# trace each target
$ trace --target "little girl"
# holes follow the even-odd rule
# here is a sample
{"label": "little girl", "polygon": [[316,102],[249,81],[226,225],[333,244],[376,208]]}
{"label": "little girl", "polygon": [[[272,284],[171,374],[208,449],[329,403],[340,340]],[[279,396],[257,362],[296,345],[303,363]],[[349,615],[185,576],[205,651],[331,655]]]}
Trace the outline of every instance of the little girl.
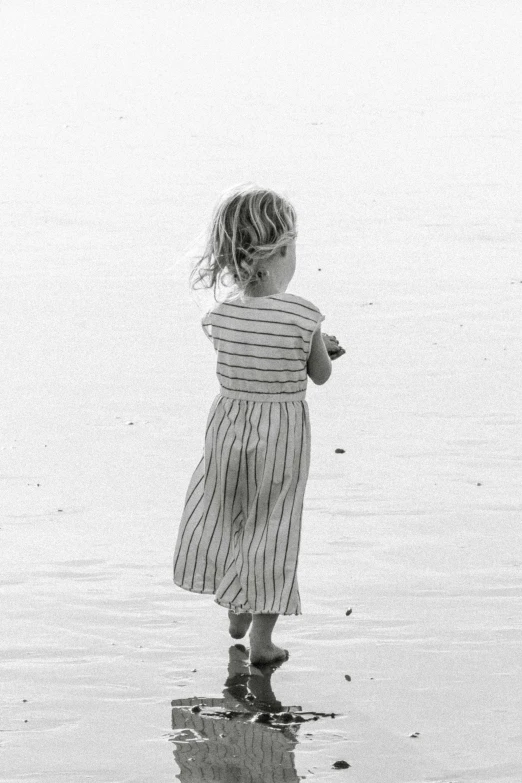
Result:
{"label": "little girl", "polygon": [[250,626],[250,661],[257,665],[286,659],[289,653],[273,644],[271,634],[279,614],[301,614],[297,577],[303,499],[309,469],[310,433],[308,409],[305,397],[308,375],[316,385],[325,383],[331,375],[331,361],[344,353],[336,338],[321,333],[322,314],[310,301],[285,292],[296,270],[296,217],[294,209],[284,198],[269,190],[246,185],[224,195],[215,211],[206,248],[193,273],[193,284],[216,289],[231,284],[230,295],[203,318],[202,325],[216,352],[220,393],[212,404],[207,425],[204,454],[189,484],[175,551],[174,582],[188,591],[215,594],[215,602],[228,609],[231,636],[242,639]]}

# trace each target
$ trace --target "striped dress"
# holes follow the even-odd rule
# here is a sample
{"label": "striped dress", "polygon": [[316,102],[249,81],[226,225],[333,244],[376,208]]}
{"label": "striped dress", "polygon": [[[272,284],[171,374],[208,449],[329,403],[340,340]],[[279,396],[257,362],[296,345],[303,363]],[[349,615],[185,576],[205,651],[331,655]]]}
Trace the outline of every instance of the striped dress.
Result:
{"label": "striped dress", "polygon": [[217,603],[235,612],[301,614],[297,574],[303,500],[308,474],[310,451],[310,426],[306,398],[307,364],[313,334],[324,317],[312,303],[295,295],[284,293],[265,297],[242,297],[220,304],[204,317],[202,324],[216,351],[220,393],[213,402],[207,424],[204,454],[190,481],[177,540],[174,561],[174,581],[179,586],[193,592],[214,594]]}

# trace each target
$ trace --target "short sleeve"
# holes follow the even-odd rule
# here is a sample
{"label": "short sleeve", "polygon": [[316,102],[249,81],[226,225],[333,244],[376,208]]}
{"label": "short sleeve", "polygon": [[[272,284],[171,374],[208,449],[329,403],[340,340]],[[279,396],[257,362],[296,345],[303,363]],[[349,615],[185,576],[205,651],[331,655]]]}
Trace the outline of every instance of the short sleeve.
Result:
{"label": "short sleeve", "polygon": [[315,323],[313,327],[313,331],[312,334],[313,334],[320,328],[321,324],[325,319],[325,317],[316,307],[315,319]]}
{"label": "short sleeve", "polygon": [[306,327],[308,330],[311,326],[312,331],[312,335],[315,333],[325,319],[325,317],[317,306],[307,299],[300,297],[293,297],[294,300],[299,309],[298,311],[300,315],[305,316],[307,322]]}
{"label": "short sleeve", "polygon": [[211,311],[205,314],[201,321],[202,328],[205,334],[210,341],[213,341],[212,332]]}
{"label": "short sleeve", "polygon": [[297,318],[297,322],[301,328],[306,347],[307,356],[309,356],[311,350],[313,337],[319,328],[325,317],[317,306],[310,301],[302,297],[290,294],[285,294],[284,298],[285,302],[292,306],[292,312]]}

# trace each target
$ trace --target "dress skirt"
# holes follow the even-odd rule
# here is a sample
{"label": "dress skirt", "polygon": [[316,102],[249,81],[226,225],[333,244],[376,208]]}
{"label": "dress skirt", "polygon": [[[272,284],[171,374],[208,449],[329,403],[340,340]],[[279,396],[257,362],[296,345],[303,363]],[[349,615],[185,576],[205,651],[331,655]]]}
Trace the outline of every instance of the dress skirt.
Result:
{"label": "dress skirt", "polygon": [[310,427],[307,403],[303,400],[284,402],[262,402],[218,396],[211,407],[206,432],[204,454],[193,475],[188,489],[174,555],[174,581],[178,586],[193,592],[215,594],[216,603],[235,612],[301,614],[297,575],[303,502],[310,462]]}

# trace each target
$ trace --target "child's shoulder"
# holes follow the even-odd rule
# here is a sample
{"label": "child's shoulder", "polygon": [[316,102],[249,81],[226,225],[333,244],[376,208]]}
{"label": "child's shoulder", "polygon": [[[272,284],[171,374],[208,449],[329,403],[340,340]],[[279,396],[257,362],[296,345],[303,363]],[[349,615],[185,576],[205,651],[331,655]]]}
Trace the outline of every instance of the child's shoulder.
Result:
{"label": "child's shoulder", "polygon": [[314,329],[324,320],[324,316],[319,308],[309,300],[301,296],[294,294],[285,293],[277,295],[276,302],[276,306],[284,307],[286,312],[291,313],[291,317],[297,319],[305,329]]}
{"label": "child's shoulder", "polygon": [[267,314],[273,312],[275,317],[278,312],[282,318],[297,317],[306,321],[313,321],[318,322],[324,319],[321,310],[309,300],[301,296],[287,292],[264,297],[255,298],[251,297],[231,297],[215,305],[206,316],[211,318],[215,315],[226,317],[234,317],[234,310],[237,314],[237,308],[248,310],[263,311]]}
{"label": "child's shoulder", "polygon": [[301,310],[307,310],[314,313],[321,313],[320,309],[313,303],[309,300],[301,296],[295,294],[287,293],[277,295],[277,298],[281,300],[282,299],[287,302],[287,303],[301,308]]}

